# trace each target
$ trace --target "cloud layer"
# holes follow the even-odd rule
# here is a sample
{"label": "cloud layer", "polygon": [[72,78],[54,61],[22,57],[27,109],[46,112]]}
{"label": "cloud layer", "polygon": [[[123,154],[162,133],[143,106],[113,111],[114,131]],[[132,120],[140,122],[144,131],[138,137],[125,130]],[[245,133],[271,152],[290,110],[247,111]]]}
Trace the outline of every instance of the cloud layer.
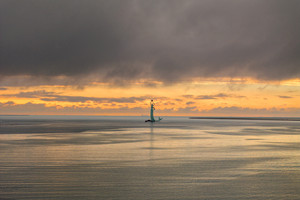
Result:
{"label": "cloud layer", "polygon": [[185,79],[201,77],[251,77],[264,80],[280,80],[300,77],[300,23],[300,2],[295,0],[286,1],[284,0],[224,1],[206,0],[202,1],[156,0],[152,1],[134,0],[125,1],[121,0],[105,1],[97,0],[81,1],[77,0],[45,1],[30,1],[5,0],[0,2],[0,77],[20,75],[55,77],[61,75],[78,80],[92,74],[100,81],[107,82],[114,82],[141,79],[149,79],[167,82],[173,82]]}
{"label": "cloud layer", "polygon": [[84,96],[74,96],[62,95],[58,93],[52,92],[48,92],[44,90],[35,90],[37,91],[26,92],[22,92],[15,94],[9,94],[3,95],[1,96],[8,97],[25,98],[29,99],[32,98],[36,98],[46,102],[48,101],[53,102],[51,101],[58,102],[73,102],[71,103],[79,102],[83,103],[86,102],[107,103],[107,102],[112,103],[135,103],[138,101],[142,101],[150,99],[152,97],[147,96],[131,97],[109,98],[90,97]]}
{"label": "cloud layer", "polygon": [[[108,114],[126,115],[130,114],[136,115],[136,113],[144,114],[148,115],[148,109],[143,108],[139,107],[130,108],[125,105],[119,108],[108,108],[81,106],[75,106],[77,105],[63,107],[59,106],[48,106],[43,103],[34,103],[16,104],[12,101],[7,101],[9,102],[0,103],[0,108],[3,114],[89,114]],[[232,106],[233,107],[219,107],[207,110],[201,110],[202,116],[253,116],[257,117],[262,116],[270,116],[274,117],[278,116],[299,117],[300,108],[292,108],[280,109],[276,108],[266,109],[245,108]],[[191,107],[187,106],[178,110],[168,109],[164,109],[158,112],[160,116],[173,114],[195,116],[199,115],[199,111],[195,107]]]}

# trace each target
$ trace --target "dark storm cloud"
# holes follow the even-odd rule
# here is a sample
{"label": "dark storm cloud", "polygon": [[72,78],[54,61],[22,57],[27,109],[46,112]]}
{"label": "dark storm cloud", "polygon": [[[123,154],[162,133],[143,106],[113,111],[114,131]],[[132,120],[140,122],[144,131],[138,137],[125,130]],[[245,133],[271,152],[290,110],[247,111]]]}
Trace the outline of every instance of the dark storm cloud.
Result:
{"label": "dark storm cloud", "polygon": [[284,1],[268,0],[238,1],[232,0],[224,1],[206,0],[202,1],[156,0],[152,1],[142,0],[117,0],[107,1],[95,0],[81,1],[77,0],[43,1],[33,1],[1,0],[0,5],[0,77],[15,75],[46,76],[50,77],[64,75],[71,79],[79,80],[87,75],[93,74],[101,81],[114,81],[122,84],[126,81],[141,78],[148,78],[168,82],[172,82],[193,77],[241,76],[250,77],[266,80],[279,80],[300,77],[300,11],[300,1],[294,0]]}

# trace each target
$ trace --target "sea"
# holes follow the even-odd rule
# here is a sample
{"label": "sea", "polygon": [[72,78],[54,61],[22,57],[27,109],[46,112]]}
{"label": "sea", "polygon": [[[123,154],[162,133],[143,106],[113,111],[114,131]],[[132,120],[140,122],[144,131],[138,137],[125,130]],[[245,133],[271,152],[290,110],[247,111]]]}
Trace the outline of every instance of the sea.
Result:
{"label": "sea", "polygon": [[147,117],[105,116],[29,116],[0,116],[0,200],[33,200],[37,199],[50,200],[70,200],[129,199],[142,200],[146,199],[163,200],[191,200],[195,199],[216,200],[241,200],[245,199],[274,200],[300,200],[300,121],[263,119],[191,119],[187,117],[164,117],[162,121],[155,123],[144,123]]}

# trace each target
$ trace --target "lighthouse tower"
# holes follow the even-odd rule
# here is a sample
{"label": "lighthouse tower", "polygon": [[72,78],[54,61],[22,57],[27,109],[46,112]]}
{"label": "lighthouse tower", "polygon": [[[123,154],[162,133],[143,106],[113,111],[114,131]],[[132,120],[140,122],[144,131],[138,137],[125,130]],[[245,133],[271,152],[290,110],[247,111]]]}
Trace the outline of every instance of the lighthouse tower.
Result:
{"label": "lighthouse tower", "polygon": [[151,108],[150,113],[150,120],[151,122],[155,122],[154,115],[153,114],[155,109],[154,105],[155,105],[152,99],[150,103]]}
{"label": "lighthouse tower", "polygon": [[145,120],[145,122],[155,122],[163,120],[162,119],[162,118],[159,117],[158,121],[157,119],[156,121],[154,117],[155,103],[154,104],[153,100],[151,100],[150,105],[150,119],[149,120]]}

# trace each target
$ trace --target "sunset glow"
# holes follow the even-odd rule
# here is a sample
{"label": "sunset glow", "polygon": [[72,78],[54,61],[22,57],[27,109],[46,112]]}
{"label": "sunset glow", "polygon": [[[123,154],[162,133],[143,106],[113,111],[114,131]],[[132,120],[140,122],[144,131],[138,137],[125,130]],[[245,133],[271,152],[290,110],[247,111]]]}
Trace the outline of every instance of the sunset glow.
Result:
{"label": "sunset glow", "polygon": [[76,115],[80,114],[87,115],[148,115],[149,105],[149,100],[154,99],[157,103],[157,113],[161,115],[167,115],[174,116],[178,115],[187,116],[218,116],[222,115],[227,116],[299,116],[299,108],[300,97],[298,88],[300,84],[299,79],[276,82],[264,82],[251,79],[223,79],[211,79],[195,80],[191,82],[187,81],[170,84],[155,82],[150,86],[145,85],[143,81],[132,82],[125,87],[94,82],[81,87],[77,87],[65,85],[45,85],[25,87],[7,87],[0,90],[1,96],[1,100],[2,114],[67,114]]}

